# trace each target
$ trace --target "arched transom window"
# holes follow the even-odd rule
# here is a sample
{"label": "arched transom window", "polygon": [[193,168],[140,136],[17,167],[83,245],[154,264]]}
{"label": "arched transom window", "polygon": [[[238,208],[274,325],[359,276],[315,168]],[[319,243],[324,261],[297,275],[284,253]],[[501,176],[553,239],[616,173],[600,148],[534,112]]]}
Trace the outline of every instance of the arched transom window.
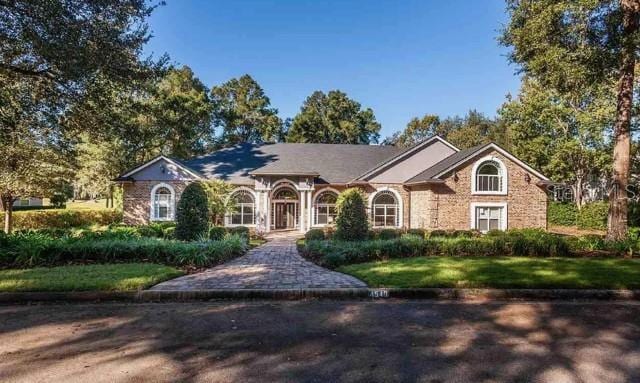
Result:
{"label": "arched transom window", "polygon": [[296,200],[299,198],[298,197],[295,191],[288,187],[282,187],[276,191],[273,197],[274,200]]}
{"label": "arched transom window", "polygon": [[475,176],[475,187],[474,192],[487,193],[495,192],[498,193],[505,191],[505,183],[502,165],[493,160],[488,160],[478,164]]}
{"label": "arched transom window", "polygon": [[255,224],[255,201],[253,195],[249,192],[245,190],[241,190],[232,194],[232,198],[234,205],[234,209],[230,216],[230,223],[233,225],[251,225]]}
{"label": "arched transom window", "polygon": [[169,185],[161,184],[156,186],[152,189],[151,196],[151,221],[170,221],[174,219],[175,201],[175,195],[173,190]]}
{"label": "arched transom window", "polygon": [[315,201],[314,208],[314,225],[330,225],[334,223],[337,214],[336,209],[337,194],[332,191],[324,191],[317,196]]}
{"label": "arched transom window", "polygon": [[399,204],[394,194],[389,191],[381,191],[375,195],[372,202],[373,222],[374,227],[395,227],[399,226]]}

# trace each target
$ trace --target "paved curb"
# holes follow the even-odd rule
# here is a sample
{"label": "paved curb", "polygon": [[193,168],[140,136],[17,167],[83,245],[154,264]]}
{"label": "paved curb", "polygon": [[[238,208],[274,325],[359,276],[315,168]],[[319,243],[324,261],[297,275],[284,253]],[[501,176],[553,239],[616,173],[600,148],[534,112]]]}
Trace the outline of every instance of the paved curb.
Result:
{"label": "paved curb", "polygon": [[157,290],[147,290],[136,292],[42,292],[0,293],[0,303],[57,302],[87,302],[110,301],[141,302],[196,301],[220,299],[237,300],[265,299],[282,300],[320,299],[384,299],[388,298],[475,301],[536,300],[548,301],[559,300],[640,301],[640,290],[552,289],[464,289],[442,288],[406,289],[344,288],[346,289],[230,289],[179,291]]}
{"label": "paved curb", "polygon": [[51,302],[55,301],[80,302],[103,301],[132,301],[136,299],[138,292],[93,292],[89,291],[87,292],[26,292],[4,293],[0,293],[0,303],[16,303],[39,302]]}

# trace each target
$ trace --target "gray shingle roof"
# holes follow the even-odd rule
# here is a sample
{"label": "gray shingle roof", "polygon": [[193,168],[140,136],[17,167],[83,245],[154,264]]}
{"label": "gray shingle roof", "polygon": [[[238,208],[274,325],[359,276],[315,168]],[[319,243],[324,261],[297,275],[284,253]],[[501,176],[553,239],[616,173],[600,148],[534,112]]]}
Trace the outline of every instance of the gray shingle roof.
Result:
{"label": "gray shingle roof", "polygon": [[400,153],[402,149],[392,146],[329,144],[274,143],[276,144],[242,144],[222,149],[181,163],[208,178],[218,178],[234,184],[253,184],[250,174],[319,174],[316,182],[335,183],[348,183],[378,164]]}
{"label": "gray shingle roof", "polygon": [[467,149],[462,150],[453,154],[420,173],[412,178],[406,181],[408,183],[412,183],[425,182],[434,180],[437,175],[459,162],[472,157],[479,152],[492,144],[488,143],[487,144],[483,144]]}

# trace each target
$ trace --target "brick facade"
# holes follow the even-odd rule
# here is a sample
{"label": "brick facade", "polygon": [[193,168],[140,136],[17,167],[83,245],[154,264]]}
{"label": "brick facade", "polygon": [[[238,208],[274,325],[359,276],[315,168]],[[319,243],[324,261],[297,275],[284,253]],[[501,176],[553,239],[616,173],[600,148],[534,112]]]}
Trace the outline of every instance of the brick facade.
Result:
{"label": "brick facade", "polygon": [[154,186],[160,183],[165,183],[170,185],[174,188],[175,194],[175,206],[179,200],[182,192],[190,181],[136,181],[129,183],[123,183],[123,223],[130,225],[140,225],[149,223],[150,216],[151,196],[151,191]]}
{"label": "brick facade", "polygon": [[529,172],[530,182],[525,181],[527,171],[496,151],[485,152],[485,155],[491,155],[501,160],[507,168],[508,176],[508,185],[507,195],[473,195],[471,191],[472,169],[475,162],[483,156],[478,156],[456,170],[457,180],[456,182],[453,171],[444,178],[444,184],[437,184],[430,187],[432,191],[431,198],[416,204],[426,206],[433,214],[430,228],[466,230],[470,228],[471,222],[471,213],[470,204],[474,202],[507,202],[507,228],[546,228],[547,202],[547,196],[544,190],[535,184],[541,180]]}
{"label": "brick facade", "polygon": [[[466,230],[471,228],[471,202],[501,202],[507,204],[507,228],[522,228],[527,227],[546,228],[547,197],[545,191],[535,184],[540,180],[534,175],[529,173],[530,181],[525,180],[527,171],[496,151],[489,151],[475,157],[456,169],[457,181],[453,172],[442,177],[445,183],[410,186],[399,184],[372,183],[363,187],[369,197],[378,190],[388,188],[398,193],[402,199],[403,209],[403,218],[400,225],[404,228],[447,229]],[[124,198],[124,223],[135,225],[149,223],[152,187],[162,182],[169,184],[174,188],[176,206],[183,190],[191,180],[170,181],[137,181],[123,184]],[[501,160],[507,169],[508,175],[508,189],[506,195],[474,195],[471,190],[473,164],[486,155],[491,155]],[[313,202],[319,191],[327,187],[341,191],[345,189],[345,185],[329,185],[315,184],[311,201]],[[311,213],[303,215],[306,229],[310,227]]]}

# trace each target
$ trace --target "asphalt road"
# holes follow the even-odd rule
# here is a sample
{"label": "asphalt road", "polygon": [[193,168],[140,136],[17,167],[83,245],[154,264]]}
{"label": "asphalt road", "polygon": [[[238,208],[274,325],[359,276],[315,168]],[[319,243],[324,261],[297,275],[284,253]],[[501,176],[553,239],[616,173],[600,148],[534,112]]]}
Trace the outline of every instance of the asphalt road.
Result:
{"label": "asphalt road", "polygon": [[379,381],[428,382],[640,382],[640,305],[599,303],[498,303],[480,304],[413,301],[301,301],[297,302],[206,302],[151,304],[75,304],[16,306],[0,306],[0,382],[162,382],[166,381],[203,382],[305,382],[366,382]]}

